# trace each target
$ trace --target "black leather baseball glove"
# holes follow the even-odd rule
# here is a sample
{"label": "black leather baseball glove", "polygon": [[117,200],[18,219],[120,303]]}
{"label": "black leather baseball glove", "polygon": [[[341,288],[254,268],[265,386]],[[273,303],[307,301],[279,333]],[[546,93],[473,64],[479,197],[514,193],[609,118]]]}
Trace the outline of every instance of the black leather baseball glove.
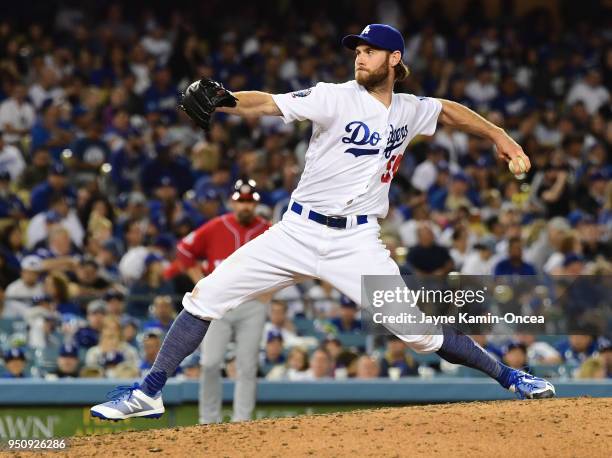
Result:
{"label": "black leather baseball glove", "polygon": [[193,121],[206,131],[209,131],[210,117],[217,107],[236,107],[237,100],[230,91],[224,88],[222,84],[216,81],[205,78],[190,84],[182,96],[179,104],[179,108],[185,111]]}

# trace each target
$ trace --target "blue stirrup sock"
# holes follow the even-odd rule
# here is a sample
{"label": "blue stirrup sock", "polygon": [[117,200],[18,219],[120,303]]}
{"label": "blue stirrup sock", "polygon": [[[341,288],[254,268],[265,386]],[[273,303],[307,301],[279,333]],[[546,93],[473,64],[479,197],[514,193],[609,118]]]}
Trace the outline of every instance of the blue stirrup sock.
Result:
{"label": "blue stirrup sock", "polygon": [[482,371],[499,382],[506,390],[511,384],[511,374],[513,369],[503,364],[489,354],[470,337],[451,327],[446,325],[442,325],[443,333],[443,342],[441,347],[437,352],[438,355],[450,363],[459,364]]}
{"label": "blue stirrup sock", "polygon": [[211,322],[198,318],[184,310],[177,317],[164,339],[160,350],[150,371],[141,384],[141,390],[149,396],[153,397],[162,390],[169,376],[174,374],[180,363],[197,349],[204,337]]}

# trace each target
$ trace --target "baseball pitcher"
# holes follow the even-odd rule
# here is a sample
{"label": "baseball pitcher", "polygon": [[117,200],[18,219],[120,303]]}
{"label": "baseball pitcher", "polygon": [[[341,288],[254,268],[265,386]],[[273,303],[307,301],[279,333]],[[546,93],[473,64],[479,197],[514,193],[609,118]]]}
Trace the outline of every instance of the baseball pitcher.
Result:
{"label": "baseball pitcher", "polygon": [[[386,217],[390,183],[399,166],[403,151],[416,135],[433,135],[438,122],[492,140],[501,158],[507,161],[517,173],[529,171],[530,162],[520,146],[501,129],[462,105],[451,101],[393,92],[394,82],[407,77],[408,71],[402,60],[404,41],[400,32],[385,24],[370,24],[360,34],[343,37],[342,44],[355,52],[355,79],[342,84],[320,83],[310,89],[278,95],[252,91],[230,93],[220,84],[210,80],[200,80],[188,86],[181,105],[193,120],[206,130],[215,110],[242,116],[280,115],[285,122],[309,119],[314,125],[306,157],[305,168],[283,219],[262,235],[239,249],[183,298],[184,309],[175,321],[150,372],[143,381],[118,391],[115,400],[91,408],[92,416],[113,420],[134,417],[159,417],[164,411],[161,390],[180,362],[198,347],[212,320],[221,318],[228,311],[260,294],[277,290],[307,278],[319,278],[329,282],[354,301],[361,304],[361,275],[399,275],[399,269],[381,242],[378,219]],[[505,366],[489,355],[469,337],[446,325],[441,325],[436,333],[399,335],[415,352],[435,353],[447,361],[481,370],[522,398],[543,398],[555,396],[554,387],[548,381]]]}

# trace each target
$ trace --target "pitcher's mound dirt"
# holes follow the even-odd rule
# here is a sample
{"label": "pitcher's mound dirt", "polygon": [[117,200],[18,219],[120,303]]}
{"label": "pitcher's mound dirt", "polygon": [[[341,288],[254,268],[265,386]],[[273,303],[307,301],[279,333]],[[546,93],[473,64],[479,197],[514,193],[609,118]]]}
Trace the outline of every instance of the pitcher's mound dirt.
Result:
{"label": "pitcher's mound dirt", "polygon": [[94,437],[85,437],[72,439],[69,456],[114,456],[247,457],[349,456],[398,457],[552,457],[612,457],[612,398],[568,398],[537,401],[482,402],[389,408],[314,416],[254,421],[247,423],[189,427],[113,434]]}

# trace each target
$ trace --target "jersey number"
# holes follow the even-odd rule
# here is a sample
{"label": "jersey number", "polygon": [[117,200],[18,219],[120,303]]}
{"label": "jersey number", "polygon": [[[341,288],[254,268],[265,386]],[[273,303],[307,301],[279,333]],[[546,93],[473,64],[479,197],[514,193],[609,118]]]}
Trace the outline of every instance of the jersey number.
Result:
{"label": "jersey number", "polygon": [[396,155],[392,155],[387,162],[386,171],[381,177],[381,182],[385,183],[389,183],[393,178],[397,172],[399,168],[401,161],[403,157],[403,154]]}

